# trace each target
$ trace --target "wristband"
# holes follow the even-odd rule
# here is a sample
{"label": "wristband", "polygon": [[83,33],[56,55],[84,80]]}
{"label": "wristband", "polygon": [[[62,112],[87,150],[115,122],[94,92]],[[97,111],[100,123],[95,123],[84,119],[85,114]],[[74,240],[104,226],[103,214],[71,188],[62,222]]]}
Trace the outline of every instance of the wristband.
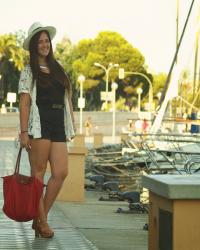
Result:
{"label": "wristband", "polygon": [[21,131],[21,133],[25,133],[29,131],[27,130],[25,131]]}

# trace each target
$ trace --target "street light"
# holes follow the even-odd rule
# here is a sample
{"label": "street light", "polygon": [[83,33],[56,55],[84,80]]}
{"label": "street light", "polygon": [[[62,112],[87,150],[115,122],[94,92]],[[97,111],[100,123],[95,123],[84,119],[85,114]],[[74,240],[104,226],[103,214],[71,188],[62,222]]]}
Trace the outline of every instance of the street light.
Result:
{"label": "street light", "polygon": [[[108,67],[107,68],[101,64],[96,62],[93,64],[97,67],[98,67],[102,68],[105,72],[106,76],[106,97],[108,93],[109,74],[109,72],[112,68],[116,67],[119,67],[119,64],[117,64],[109,63]],[[106,101],[107,104],[107,97],[105,101]]]}
{"label": "street light", "polygon": [[114,82],[113,82],[111,86],[112,90],[112,103],[113,119],[112,133],[112,137],[114,143],[115,142],[116,128],[116,91],[118,87],[118,84]]}
{"label": "street light", "polygon": [[80,98],[78,100],[78,106],[80,109],[80,134],[82,134],[83,130],[83,117],[82,115],[83,109],[85,106],[85,98],[83,98],[83,84],[85,80],[85,76],[81,74],[80,76],[79,74],[78,81],[80,84]]}
{"label": "street light", "polygon": [[139,72],[125,72],[123,68],[120,68],[119,71],[119,79],[123,79],[125,78],[125,74],[135,75],[139,75],[145,78],[149,84],[149,111],[151,112],[152,105],[153,101],[153,88],[152,83],[148,77],[144,74]]}
{"label": "street light", "polygon": [[140,112],[141,108],[141,95],[143,91],[142,88],[137,88],[138,100],[138,114]]}

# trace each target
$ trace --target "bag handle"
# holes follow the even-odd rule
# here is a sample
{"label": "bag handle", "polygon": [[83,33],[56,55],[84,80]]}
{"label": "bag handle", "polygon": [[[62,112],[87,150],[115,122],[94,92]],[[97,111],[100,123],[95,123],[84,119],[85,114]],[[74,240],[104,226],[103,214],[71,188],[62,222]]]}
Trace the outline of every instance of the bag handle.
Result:
{"label": "bag handle", "polygon": [[19,174],[20,160],[21,159],[22,147],[20,147],[18,154],[16,163],[15,168],[14,174]]}
{"label": "bag handle", "polygon": [[[14,175],[17,175],[15,174],[19,175],[20,162],[21,158],[22,149],[24,148],[20,147],[17,158],[15,168]],[[34,177],[30,177],[30,178],[32,181]],[[42,185],[45,187],[48,185],[44,184]],[[2,178],[4,178],[3,176]]]}

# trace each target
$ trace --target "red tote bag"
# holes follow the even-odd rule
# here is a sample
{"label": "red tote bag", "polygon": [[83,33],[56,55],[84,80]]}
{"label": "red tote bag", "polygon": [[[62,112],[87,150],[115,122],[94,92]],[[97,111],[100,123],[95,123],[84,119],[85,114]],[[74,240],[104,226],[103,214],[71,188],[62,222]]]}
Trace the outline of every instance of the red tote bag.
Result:
{"label": "red tote bag", "polygon": [[17,159],[14,173],[15,174],[3,177],[3,194],[4,198],[3,211],[10,219],[20,222],[24,222],[32,220],[38,216],[38,211],[39,203],[41,196],[43,192],[44,184],[39,180],[36,177],[26,176],[19,173],[20,162],[21,156],[22,148],[20,148]]}

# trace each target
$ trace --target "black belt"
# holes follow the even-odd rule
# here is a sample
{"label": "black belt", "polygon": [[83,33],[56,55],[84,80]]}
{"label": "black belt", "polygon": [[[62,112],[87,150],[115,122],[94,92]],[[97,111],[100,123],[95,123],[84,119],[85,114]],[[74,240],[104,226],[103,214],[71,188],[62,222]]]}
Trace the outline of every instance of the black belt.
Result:
{"label": "black belt", "polygon": [[53,104],[51,105],[53,109],[63,109],[64,108],[64,104]]}
{"label": "black belt", "polygon": [[39,104],[38,107],[41,108],[39,107],[44,108],[42,107],[46,108],[59,109],[63,109],[64,108],[64,104]]}

